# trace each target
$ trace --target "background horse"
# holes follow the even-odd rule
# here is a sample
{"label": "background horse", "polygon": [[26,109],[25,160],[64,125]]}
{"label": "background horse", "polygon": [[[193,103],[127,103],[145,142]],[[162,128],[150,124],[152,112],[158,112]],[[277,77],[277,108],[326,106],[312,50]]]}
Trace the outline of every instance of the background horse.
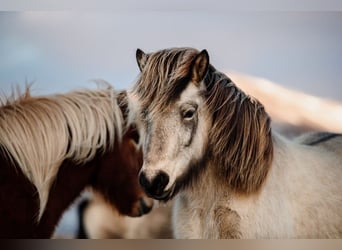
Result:
{"label": "background horse", "polygon": [[87,199],[82,200],[78,208],[79,221],[78,234],[74,236],[78,238],[103,239],[123,239],[165,239],[172,238],[171,217],[172,203],[168,203],[167,205],[162,204],[158,207],[154,207],[152,211],[146,215],[139,217],[132,217],[120,215],[117,210],[113,210],[101,197],[95,194]]}
{"label": "background horse", "polygon": [[[130,95],[143,141],[144,163],[139,176],[139,180],[147,194],[156,199],[166,201],[176,196],[173,217],[173,229],[177,238],[293,238],[298,237],[333,238],[342,237],[342,157],[337,151],[321,145],[288,140],[272,132],[269,117],[260,103],[244,93],[226,76],[209,64],[209,54],[204,50],[200,52],[190,48],[165,49],[148,55],[137,49],[137,60],[141,73]],[[338,135],[329,136],[322,140],[329,141],[331,137],[340,142],[342,137]],[[336,142],[330,145],[342,145]]]}
{"label": "background horse", "polygon": [[272,119],[272,127],[289,137],[294,137],[301,133],[311,131],[325,131],[335,133],[342,133],[342,103],[324,98],[307,94],[300,91],[287,88],[284,87],[278,83],[266,79],[234,72],[229,72],[228,75],[236,85],[246,93],[256,98],[261,102]]}
{"label": "background horse", "polygon": [[87,186],[91,187],[120,213],[132,216],[139,216],[147,212],[152,208],[153,201],[145,196],[138,184],[137,176],[142,163],[142,154],[137,145],[138,134],[135,128],[126,122],[127,112],[127,102],[125,92],[118,94],[113,89],[89,90],[45,97],[31,97],[28,90],[20,98],[8,98],[0,109],[0,212],[1,216],[0,225],[0,238],[43,238],[50,237],[63,212]]}

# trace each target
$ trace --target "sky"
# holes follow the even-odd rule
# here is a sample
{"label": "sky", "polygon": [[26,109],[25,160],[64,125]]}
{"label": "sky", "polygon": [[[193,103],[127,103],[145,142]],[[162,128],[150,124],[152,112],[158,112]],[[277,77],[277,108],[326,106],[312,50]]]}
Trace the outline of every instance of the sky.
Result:
{"label": "sky", "polygon": [[225,72],[234,71],[270,79],[287,87],[314,95],[342,101],[342,87],[341,83],[342,61],[342,12],[330,11],[280,11],[276,10],[264,11],[230,10],[215,8],[205,8],[205,1],[200,1],[192,8],[189,4],[178,9],[176,5],[152,5],[153,1],[147,1],[145,6],[139,5],[135,8],[131,8],[128,1],[126,5],[120,9],[98,10],[44,10],[0,12],[0,92],[10,93],[12,86],[24,86],[26,82],[34,82],[32,89],[34,94],[48,94],[86,88],[96,88],[93,80],[102,79],[109,82],[117,89],[123,89],[132,86],[139,72],[136,64],[135,53],[137,48],[150,52],[169,47],[194,47],[200,50],[207,49],[210,56],[210,62],[218,69]]}

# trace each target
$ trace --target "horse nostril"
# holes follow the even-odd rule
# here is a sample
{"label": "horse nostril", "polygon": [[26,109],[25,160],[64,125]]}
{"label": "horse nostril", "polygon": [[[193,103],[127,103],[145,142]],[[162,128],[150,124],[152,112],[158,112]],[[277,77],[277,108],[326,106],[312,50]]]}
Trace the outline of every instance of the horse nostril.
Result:
{"label": "horse nostril", "polygon": [[139,184],[146,190],[148,190],[150,188],[151,184],[151,183],[147,178],[144,172],[142,170],[139,175]]}
{"label": "horse nostril", "polygon": [[164,189],[167,185],[169,182],[169,177],[165,172],[161,171],[160,171],[153,181],[152,184],[152,186],[155,191],[155,193],[159,195],[163,193]]}

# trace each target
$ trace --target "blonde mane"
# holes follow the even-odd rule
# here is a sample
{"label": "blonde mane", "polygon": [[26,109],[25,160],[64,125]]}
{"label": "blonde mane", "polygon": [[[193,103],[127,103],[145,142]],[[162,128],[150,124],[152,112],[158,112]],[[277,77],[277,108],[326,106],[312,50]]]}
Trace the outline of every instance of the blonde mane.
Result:
{"label": "blonde mane", "polygon": [[63,161],[68,159],[77,164],[83,164],[91,160],[99,152],[104,152],[113,147],[115,139],[120,140],[122,133],[123,118],[116,99],[117,93],[112,89],[105,89],[80,91],[43,97],[31,97],[29,87],[24,94],[15,99],[15,95],[2,101],[3,105],[0,109],[0,144],[12,162],[19,167],[27,178],[36,186],[39,197],[40,207],[38,217],[39,221],[46,206],[51,186]]}

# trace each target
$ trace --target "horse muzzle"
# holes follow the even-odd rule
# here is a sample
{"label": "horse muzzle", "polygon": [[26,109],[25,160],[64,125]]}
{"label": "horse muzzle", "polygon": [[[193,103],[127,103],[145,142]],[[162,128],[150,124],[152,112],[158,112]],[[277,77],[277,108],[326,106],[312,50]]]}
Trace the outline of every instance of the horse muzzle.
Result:
{"label": "horse muzzle", "polygon": [[158,200],[163,200],[167,199],[170,194],[170,189],[169,191],[165,191],[165,187],[168,185],[169,181],[169,177],[165,172],[161,171],[160,171],[152,178],[148,178],[145,173],[144,171],[141,171],[139,175],[139,182],[141,186],[145,192],[148,196]]}
{"label": "horse muzzle", "polygon": [[131,214],[129,215],[132,217],[138,217],[144,215],[148,213],[152,210],[154,203],[153,199],[152,199],[148,197],[144,197],[139,199],[133,209]]}

